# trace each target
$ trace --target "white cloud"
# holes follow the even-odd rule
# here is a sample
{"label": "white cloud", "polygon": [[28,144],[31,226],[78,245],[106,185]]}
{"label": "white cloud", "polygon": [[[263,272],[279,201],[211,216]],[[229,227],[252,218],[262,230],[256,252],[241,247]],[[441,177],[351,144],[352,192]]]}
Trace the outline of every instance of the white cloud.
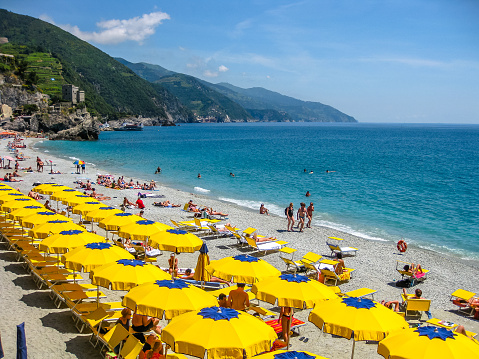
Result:
{"label": "white cloud", "polygon": [[[121,20],[115,19],[98,22],[96,25],[102,30],[98,32],[85,32],[80,30],[78,26],[73,26],[68,24],[64,25],[56,25],[85,41],[103,44],[117,44],[126,41],[135,41],[140,43],[145,39],[155,33],[156,28],[165,20],[171,19],[169,15],[163,12],[154,12],[149,14],[145,14],[129,19]],[[42,19],[54,24],[54,22],[47,16],[43,15]]]}
{"label": "white cloud", "polygon": [[226,72],[230,69],[226,67],[227,66],[221,65],[220,65],[218,69],[219,72]]}
{"label": "white cloud", "polygon": [[218,73],[217,72],[213,72],[209,70],[205,70],[203,73],[204,76],[207,77],[217,77],[218,75]]}

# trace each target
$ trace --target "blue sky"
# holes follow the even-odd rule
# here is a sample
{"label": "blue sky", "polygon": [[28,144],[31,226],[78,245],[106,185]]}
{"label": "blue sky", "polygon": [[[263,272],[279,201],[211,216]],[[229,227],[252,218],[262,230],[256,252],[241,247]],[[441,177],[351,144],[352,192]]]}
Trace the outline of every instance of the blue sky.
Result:
{"label": "blue sky", "polygon": [[117,1],[0,0],[0,8],[46,20],[80,37],[114,57],[122,57],[129,61],[157,64],[171,70],[188,74],[213,82],[227,82],[245,88],[259,86],[304,100],[322,102],[353,116],[361,122],[440,123],[479,123],[479,1],[447,0],[385,0],[369,1],[315,0],[293,1],[271,0],[167,0]]}

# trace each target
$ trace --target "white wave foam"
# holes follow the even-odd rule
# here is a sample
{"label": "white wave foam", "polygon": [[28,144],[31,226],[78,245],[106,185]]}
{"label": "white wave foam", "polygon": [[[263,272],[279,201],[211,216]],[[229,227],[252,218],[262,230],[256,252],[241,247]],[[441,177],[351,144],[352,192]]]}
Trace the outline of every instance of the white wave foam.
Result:
{"label": "white wave foam", "polygon": [[79,158],[75,157],[68,157],[69,159],[74,160],[81,160]]}
{"label": "white wave foam", "polygon": [[199,187],[194,187],[194,190],[197,192],[206,193],[210,192],[210,190]]}
{"label": "white wave foam", "polygon": [[45,153],[48,153],[50,151],[48,150],[44,150]]}

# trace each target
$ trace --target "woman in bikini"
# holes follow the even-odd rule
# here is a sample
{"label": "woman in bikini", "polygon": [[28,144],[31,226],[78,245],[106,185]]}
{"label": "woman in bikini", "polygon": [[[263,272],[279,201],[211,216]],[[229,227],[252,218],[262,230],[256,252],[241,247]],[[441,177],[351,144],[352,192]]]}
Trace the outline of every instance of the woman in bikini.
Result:
{"label": "woman in bikini", "polygon": [[288,232],[293,231],[294,231],[293,228],[295,222],[294,219],[294,208],[293,203],[290,203],[289,207],[285,210],[287,217],[288,221],[288,225],[287,228]]}
{"label": "woman in bikini", "polygon": [[283,338],[285,342],[288,342],[289,338],[289,331],[290,327],[289,323],[292,318],[292,308],[290,307],[281,307],[281,311],[278,320],[278,324],[281,323],[282,328]]}
{"label": "woman in bikini", "polygon": [[176,277],[178,274],[178,259],[175,255],[173,252],[168,260],[169,266],[169,273],[174,275]]}

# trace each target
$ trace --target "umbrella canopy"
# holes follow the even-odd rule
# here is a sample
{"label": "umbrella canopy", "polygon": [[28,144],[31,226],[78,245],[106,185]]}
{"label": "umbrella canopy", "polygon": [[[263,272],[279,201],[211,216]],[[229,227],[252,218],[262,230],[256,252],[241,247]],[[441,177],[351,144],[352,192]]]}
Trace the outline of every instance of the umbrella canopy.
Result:
{"label": "umbrella canopy", "polygon": [[21,225],[28,228],[32,228],[37,225],[49,222],[49,221],[58,220],[66,220],[71,222],[71,220],[64,216],[60,214],[56,214],[55,212],[44,210],[46,211],[38,212],[38,213],[21,218],[20,221]]}
{"label": "umbrella canopy", "polygon": [[177,253],[184,252],[192,253],[200,249],[203,243],[201,239],[195,235],[186,231],[175,229],[168,229],[168,230],[159,232],[151,236],[149,240],[150,245],[161,250],[169,251]]}
{"label": "umbrella canopy", "polygon": [[39,249],[48,253],[67,253],[68,251],[78,247],[83,246],[89,243],[100,242],[105,241],[103,237],[93,233],[88,232],[84,230],[77,230],[73,229],[59,232],[58,234],[54,234],[42,240],[39,244]]}
{"label": "umbrella canopy", "polygon": [[155,265],[138,260],[132,259],[121,259],[94,269],[90,273],[90,277],[92,284],[100,286],[114,290],[129,290],[141,284],[155,281],[156,280],[171,278],[169,274],[165,272]]}
{"label": "umbrella canopy", "polygon": [[12,211],[16,209],[23,208],[29,206],[40,206],[44,209],[46,208],[39,202],[31,198],[25,198],[21,197],[4,203],[0,207],[2,211]]}
{"label": "umbrella canopy", "polygon": [[82,204],[92,200],[92,197],[87,195],[81,194],[79,195],[75,195],[68,197],[63,200],[62,199],[62,204],[74,207],[80,204]]}
{"label": "umbrella canopy", "polygon": [[98,201],[94,200],[86,202],[85,202],[74,207],[73,207],[72,211],[74,214],[78,214],[82,216],[84,216],[88,213],[97,209],[105,206],[104,204]]}
{"label": "umbrella canopy", "polygon": [[10,162],[11,161],[15,161],[15,158],[14,158],[10,156],[4,156],[4,159],[8,160]]}
{"label": "umbrella canopy", "polygon": [[104,219],[118,213],[123,213],[121,210],[113,208],[114,207],[104,206],[92,211],[87,213],[85,218],[89,221],[95,222],[99,222]]}
{"label": "umbrella canopy", "polygon": [[13,189],[12,187],[6,184],[2,183],[0,183],[0,189],[9,188],[9,189]]}
{"label": "umbrella canopy", "polygon": [[130,290],[125,296],[122,304],[139,314],[160,318],[164,317],[168,320],[174,317],[187,312],[199,310],[206,307],[217,305],[216,297],[184,281],[176,279],[166,279],[142,284]]}
{"label": "umbrella canopy", "polygon": [[305,351],[286,351],[282,352],[275,351],[271,352],[255,356],[255,359],[328,359],[324,357],[319,355],[318,355]]}
{"label": "umbrella canopy", "polygon": [[301,309],[306,308],[313,308],[317,302],[332,299],[336,299],[339,297],[329,287],[317,281],[301,275],[283,274],[278,277],[271,277],[261,281],[253,285],[252,290],[257,299],[273,304],[277,302],[277,306],[292,307]]}
{"label": "umbrella canopy", "polygon": [[9,193],[22,193],[18,191],[10,186],[6,185],[5,185],[1,187],[0,188],[0,196],[2,196]]}
{"label": "umbrella canopy", "polygon": [[133,223],[122,225],[119,229],[118,236],[125,238],[129,238],[135,240],[145,240],[149,237],[161,231],[164,231],[168,229],[173,229],[172,227],[161,223],[143,219]]}
{"label": "umbrella canopy", "polygon": [[61,190],[66,189],[70,189],[72,188],[64,185],[56,184],[52,183],[54,184],[44,184],[34,187],[33,190],[42,194],[50,195]]}
{"label": "umbrella canopy", "polygon": [[72,163],[75,165],[81,165],[85,164],[85,162],[81,160],[77,160]]}
{"label": "umbrella canopy", "polygon": [[273,329],[262,321],[247,313],[228,308],[208,307],[198,311],[186,313],[173,319],[163,330],[161,336],[162,341],[170,345],[174,352],[186,354],[201,358],[205,357],[205,351],[208,358],[239,358],[250,357],[270,350],[277,336]]}
{"label": "umbrella canopy", "polygon": [[75,195],[83,195],[83,193],[76,190],[75,189],[67,188],[68,189],[64,189],[57,191],[53,192],[50,197],[51,200],[60,201],[62,201],[66,199]]}
{"label": "umbrella canopy", "polygon": [[210,261],[208,253],[208,249],[206,243],[203,243],[202,247],[200,248],[200,252],[195,270],[194,276],[193,278],[198,281],[209,281],[211,278],[211,276],[206,269],[206,266],[210,264]]}
{"label": "umbrella canopy", "polygon": [[19,199],[21,198],[31,200],[32,198],[27,196],[20,192],[16,191],[12,192],[12,191],[7,192],[9,193],[5,193],[0,196],[0,204],[6,203],[7,202],[12,201],[15,199]]}
{"label": "umbrella canopy", "polygon": [[219,260],[214,260],[205,268],[210,274],[222,279],[239,283],[247,283],[252,284],[266,278],[273,276],[279,276],[281,272],[264,260],[248,255],[238,255],[236,256],[223,258]]}
{"label": "umbrella canopy", "polygon": [[15,220],[15,221],[19,220],[24,217],[44,211],[45,211],[45,207],[41,205],[26,205],[26,206],[19,208],[14,209],[14,210],[7,214],[7,218]]}
{"label": "umbrella canopy", "polygon": [[447,359],[462,358],[475,359],[479,358],[479,345],[469,338],[462,334],[452,332],[451,330],[430,326],[423,326],[416,328],[409,328],[392,333],[378,344],[378,353],[384,357],[394,359]]}
{"label": "umbrella canopy", "polygon": [[112,244],[103,242],[101,243],[90,243],[80,247],[78,247],[67,253],[62,256],[61,260],[67,269],[72,269],[79,271],[89,272],[93,269],[102,265],[114,262],[120,259],[134,259],[134,256],[122,248]]}
{"label": "umbrella canopy", "polygon": [[352,297],[346,297],[344,298],[318,302],[309,315],[309,321],[313,323],[325,332],[343,337],[349,339],[353,337],[355,341],[366,340],[372,340],[377,341],[381,340],[389,333],[402,328],[408,328],[408,323],[399,314],[380,304],[369,299]]}
{"label": "umbrella canopy", "polygon": [[83,232],[84,228],[74,223],[70,220],[66,218],[62,218],[64,219],[59,219],[48,221],[45,223],[37,225],[27,233],[32,237],[35,238],[43,239],[53,234],[59,233],[66,230],[79,230]]}
{"label": "umbrella canopy", "polygon": [[116,213],[103,219],[99,223],[100,227],[106,230],[114,230],[112,231],[118,230],[119,227],[123,225],[130,224],[143,219],[142,217],[129,213],[121,212],[120,213]]}

